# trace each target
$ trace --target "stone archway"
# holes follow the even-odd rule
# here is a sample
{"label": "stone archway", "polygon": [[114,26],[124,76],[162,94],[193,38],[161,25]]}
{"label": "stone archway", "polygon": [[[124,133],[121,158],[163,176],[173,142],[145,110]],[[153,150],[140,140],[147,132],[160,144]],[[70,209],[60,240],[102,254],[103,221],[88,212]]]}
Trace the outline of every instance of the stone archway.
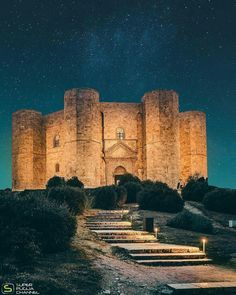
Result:
{"label": "stone archway", "polygon": [[126,169],[122,166],[117,166],[119,167],[116,167],[113,174],[114,178],[114,183],[117,184],[119,183],[120,178],[123,174],[127,173]]}

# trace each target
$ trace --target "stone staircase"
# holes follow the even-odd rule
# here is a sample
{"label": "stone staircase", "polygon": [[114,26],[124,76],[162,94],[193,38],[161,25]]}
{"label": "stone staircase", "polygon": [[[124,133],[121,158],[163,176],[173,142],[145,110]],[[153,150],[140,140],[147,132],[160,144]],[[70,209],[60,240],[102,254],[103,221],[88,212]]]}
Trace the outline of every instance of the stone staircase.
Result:
{"label": "stone staircase", "polygon": [[205,264],[211,262],[211,260],[206,258],[206,254],[202,252],[196,247],[177,245],[166,244],[155,242],[157,243],[146,243],[142,245],[126,244],[127,245],[117,244],[111,244],[114,246],[121,247],[128,250],[129,254],[137,263],[150,266],[166,265],[170,266],[183,265],[194,265]]}
{"label": "stone staircase", "polygon": [[131,259],[140,264],[149,266],[172,265],[193,265],[206,264],[212,261],[206,257],[206,254],[201,251],[196,247],[177,245],[164,244],[158,242],[154,234],[139,230],[133,230],[131,222],[123,220],[123,216],[129,212],[128,210],[99,210],[93,211],[91,210],[87,216],[86,224],[89,229],[98,235],[98,237],[106,242],[111,244],[111,246],[118,247],[126,250],[129,254]]}

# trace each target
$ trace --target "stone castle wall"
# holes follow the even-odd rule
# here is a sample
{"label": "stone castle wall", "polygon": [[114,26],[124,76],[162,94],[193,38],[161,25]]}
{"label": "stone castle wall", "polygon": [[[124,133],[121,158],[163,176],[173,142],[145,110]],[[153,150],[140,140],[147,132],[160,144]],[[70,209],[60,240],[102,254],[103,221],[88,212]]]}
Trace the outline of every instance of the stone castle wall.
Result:
{"label": "stone castle wall", "polygon": [[[100,109],[103,114],[104,122],[104,143],[103,141],[104,149],[105,167],[106,183],[111,185],[114,181],[114,177],[115,169],[119,166],[123,167],[126,171],[136,175],[140,174],[140,178],[142,176],[139,170],[138,170],[141,165],[139,157],[139,152],[138,142],[141,140],[138,128],[139,128],[138,123],[137,117],[140,112],[141,105],[137,103],[101,103]],[[122,140],[117,140],[117,131],[118,127],[124,129],[125,133],[125,138]]]}
{"label": "stone castle wall", "polygon": [[12,185],[15,190],[34,189],[39,188],[43,188],[45,185],[46,176],[45,175],[46,158],[45,151],[45,130],[43,124],[43,118],[41,113],[31,110],[23,110],[17,112],[13,114],[12,134],[12,166],[13,176],[12,174],[13,181]]}
{"label": "stone castle wall", "polygon": [[[203,176],[207,177],[206,128],[205,115],[201,112],[189,112],[179,113],[178,95],[174,91],[156,90],[145,94],[141,103],[129,103],[99,102],[99,93],[92,89],[72,89],[65,92],[64,101],[64,110],[44,116],[38,112],[30,110],[19,111],[13,114],[13,140],[12,149],[13,161],[13,189],[18,190],[44,188],[47,180],[55,175],[67,177],[77,176],[88,187],[113,184],[116,176],[128,172],[136,175],[141,179],[160,180],[175,188],[181,178],[183,183],[191,175],[198,173]],[[118,138],[117,132],[120,128],[124,130],[124,138]]]}
{"label": "stone castle wall", "polygon": [[173,91],[151,91],[153,92],[146,93],[143,98],[145,134],[144,150],[145,156],[145,161],[146,179],[159,180],[168,184],[173,187],[177,186],[179,179],[179,164],[180,160],[179,147],[179,110],[178,95]]}
{"label": "stone castle wall", "polygon": [[[57,163],[59,166],[59,172],[57,172],[57,176],[65,176],[65,169],[64,146],[65,141],[64,118],[64,111],[60,111],[55,113],[48,115],[44,117],[44,125],[46,136],[46,140],[45,144],[46,148],[46,165],[45,169],[46,179],[49,179],[55,175],[55,170]],[[59,146],[54,147],[54,143],[57,136],[59,136],[60,141]]]}
{"label": "stone castle wall", "polygon": [[190,175],[198,174],[206,178],[207,176],[207,146],[206,137],[207,139],[206,130],[206,117],[203,112],[191,111],[180,113],[180,168],[180,178],[184,184],[188,179]]}

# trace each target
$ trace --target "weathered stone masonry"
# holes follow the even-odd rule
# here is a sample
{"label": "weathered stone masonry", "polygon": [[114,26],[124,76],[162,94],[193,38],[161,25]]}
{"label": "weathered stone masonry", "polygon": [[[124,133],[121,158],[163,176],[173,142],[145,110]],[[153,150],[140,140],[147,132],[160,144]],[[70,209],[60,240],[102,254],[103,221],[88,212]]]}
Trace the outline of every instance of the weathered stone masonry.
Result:
{"label": "weathered stone masonry", "polygon": [[67,177],[77,176],[88,187],[112,184],[119,179],[119,175],[128,172],[136,175],[143,180],[147,179],[163,181],[175,188],[180,180],[183,184],[190,175],[197,173],[207,178],[206,118],[204,113],[196,111],[179,112],[179,103],[177,93],[171,90],[155,90],[144,95],[141,103],[129,103],[99,102],[99,93],[92,89],[72,89],[65,92],[64,101],[64,110],[44,116],[39,112],[32,110],[23,110],[13,113],[13,130],[12,161],[13,166],[12,185],[14,190],[35,189],[44,188],[48,179],[55,175]]}

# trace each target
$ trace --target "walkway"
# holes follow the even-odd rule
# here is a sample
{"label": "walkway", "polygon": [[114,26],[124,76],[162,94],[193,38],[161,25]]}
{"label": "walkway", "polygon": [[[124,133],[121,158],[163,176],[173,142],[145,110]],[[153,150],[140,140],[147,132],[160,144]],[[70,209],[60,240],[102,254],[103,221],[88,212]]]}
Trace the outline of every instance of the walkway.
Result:
{"label": "walkway", "polygon": [[149,233],[145,231],[141,231],[133,230],[131,222],[124,220],[124,215],[128,213],[128,210],[102,210],[92,211],[91,209],[89,216],[88,215],[86,224],[89,229],[97,234],[99,238],[110,244],[114,247],[118,247],[127,252],[131,259],[140,264],[152,266],[169,265],[177,266],[178,265],[187,265],[206,264],[212,261],[198,248],[190,246],[175,245],[160,243],[158,241],[153,233]]}

